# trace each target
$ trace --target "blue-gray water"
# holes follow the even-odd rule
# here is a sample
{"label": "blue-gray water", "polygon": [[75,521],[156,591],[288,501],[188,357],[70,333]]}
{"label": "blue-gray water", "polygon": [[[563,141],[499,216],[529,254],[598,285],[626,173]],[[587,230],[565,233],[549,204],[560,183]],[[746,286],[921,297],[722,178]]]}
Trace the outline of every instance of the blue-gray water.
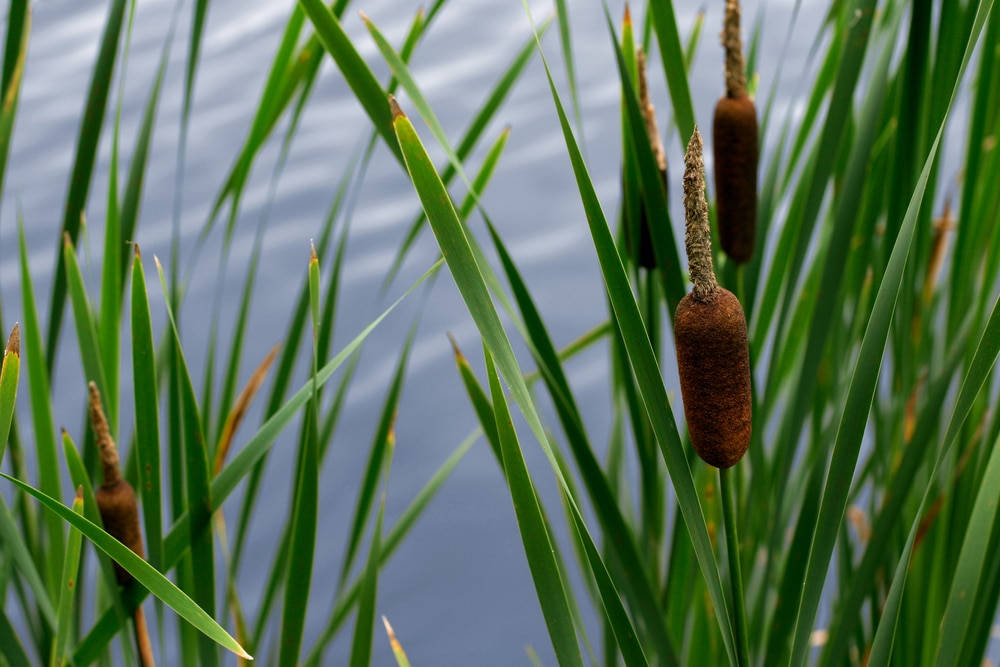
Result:
{"label": "blue-gray water", "polygon": [[[389,618],[414,665],[527,665],[525,648],[532,645],[546,665],[554,662],[505,486],[487,445],[476,443],[382,575],[377,612]],[[452,333],[476,368],[481,368],[479,338],[449,276],[442,274],[428,296],[412,295],[369,339],[322,480],[322,513],[307,648],[321,627],[340,567],[339,559],[367,451],[401,342],[419,310],[420,324],[396,426],[396,452],[387,499],[388,526],[476,424],[453,364],[447,333]],[[197,385],[204,369],[209,328],[221,284],[220,338],[226,351],[254,234],[269,198],[271,175],[281,144],[273,139],[261,154],[242,206],[228,272],[218,276],[219,230],[193,255],[211,204],[246,134],[292,2],[216,0],[212,5],[200,64],[182,182],[182,272],[193,271],[183,315],[183,342]],[[536,56],[483,140],[488,143],[508,124],[512,137],[483,202],[528,281],[557,345],[564,345],[607,317],[595,257],[541,63]],[[46,314],[50,279],[79,119],[108,3],[44,0],[35,4],[31,45],[0,217],[0,281],[5,325],[21,319],[16,221],[20,213],[25,223],[35,290]],[[337,184],[367,128],[363,113],[330,60],[326,62],[272,201],[243,367],[252,368],[285,333],[287,315],[305,272],[310,239],[317,237]],[[531,34],[525,11],[517,0],[448,3],[412,59],[412,73],[454,143],[504,68]],[[396,162],[380,147],[354,204],[334,350],[339,350],[428,267],[437,254],[430,234],[425,232],[388,298],[380,298],[381,281],[418,206],[412,187]],[[619,85],[600,3],[576,3],[571,18],[588,165],[609,217],[616,211],[619,173]],[[174,40],[157,122],[137,238],[144,255],[156,322],[165,322],[151,257],[169,261],[183,74],[190,18],[185,6]],[[122,95],[122,163],[127,166],[145,103],[175,9],[173,1],[140,2],[123,88],[115,88],[112,104]],[[594,440],[600,442],[609,431],[606,350],[598,346],[567,365]],[[355,12],[362,9],[396,45],[406,33],[417,3],[384,0],[352,3],[343,24],[382,81],[387,71]],[[717,38],[722,2],[710,8],[692,79],[697,120],[706,127],[723,82]],[[283,503],[260,506],[249,548],[267,555],[245,567],[239,584],[246,609],[256,610],[274,543],[289,510]],[[805,91],[801,78],[820,16],[805,13],[782,65],[782,82],[775,110],[779,118],[796,111],[793,101]],[[66,334],[54,385],[57,423],[80,437],[83,378]],[[772,73],[782,55],[793,0],[767,3],[758,70]],[[101,251],[111,133],[106,128],[87,213],[93,257]],[[292,480],[293,427],[276,444],[266,483],[286,487]],[[521,439],[551,514],[559,513],[547,463],[525,428]],[[669,102],[656,56],[650,78],[662,132],[669,127]],[[554,27],[543,43],[562,91],[565,74]],[[679,191],[681,140],[671,131],[667,143],[673,191]],[[700,5],[676,2],[681,31],[687,34]],[[377,627],[373,665],[391,664],[388,642]],[[329,655],[329,664],[344,663],[350,645],[346,632]],[[416,128],[434,156],[442,155],[419,120]],[[532,2],[536,22],[548,15],[548,3]],[[121,434],[132,431],[128,412],[121,417]],[[236,505],[229,503],[226,516],[234,527]],[[761,12],[753,2],[745,27]],[[613,2],[612,15],[620,17],[623,3]],[[30,435],[24,401],[21,424]],[[473,172],[483,149],[469,163]]]}

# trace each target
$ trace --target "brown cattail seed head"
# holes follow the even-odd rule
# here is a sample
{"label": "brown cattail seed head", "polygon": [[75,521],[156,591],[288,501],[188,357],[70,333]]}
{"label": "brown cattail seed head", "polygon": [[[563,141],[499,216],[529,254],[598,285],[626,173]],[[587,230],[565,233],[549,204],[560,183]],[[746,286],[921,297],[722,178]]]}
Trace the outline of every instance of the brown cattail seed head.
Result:
{"label": "brown cattail seed head", "polygon": [[696,128],[685,157],[684,198],[687,228],[686,239],[690,272],[695,288],[680,301],[675,314],[674,332],[682,397],[689,435],[696,453],[708,464],[721,468],[730,467],[741,459],[749,446],[751,431],[751,387],[746,319],[738,299],[729,291],[717,285],[712,267],[701,155],[701,137]]}
{"label": "brown cattail seed head", "polygon": [[720,242],[723,250],[732,260],[742,264],[749,261],[753,254],[756,229],[757,191],[757,174],[759,157],[758,134],[755,105],[747,93],[745,72],[740,35],[740,12],[738,0],[727,0],[722,42],[725,49],[725,70],[726,94],[718,101],[715,111],[713,131],[717,216]]}
{"label": "brown cattail seed head", "polygon": [[[648,85],[647,68],[647,57],[641,46],[636,52],[640,109],[644,120],[646,131],[664,188],[664,192],[669,196],[666,155],[656,121],[655,108],[651,101]],[[631,251],[636,249],[633,238],[633,228],[638,228],[637,252],[636,263],[649,271],[656,267],[656,262],[652,235],[650,227],[651,221],[644,201],[641,201],[638,213],[639,219],[636,224],[629,220],[625,220],[625,233],[626,247]]]}
{"label": "brown cattail seed head", "polygon": [[[144,552],[139,524],[137,499],[133,488],[120,474],[118,453],[110,432],[96,385],[92,382],[88,383],[90,420],[95,435],[103,470],[103,482],[97,489],[95,495],[98,507],[106,532],[117,539],[140,557],[144,557]],[[114,566],[117,580],[120,585],[128,584],[132,580],[132,576],[115,561]]]}

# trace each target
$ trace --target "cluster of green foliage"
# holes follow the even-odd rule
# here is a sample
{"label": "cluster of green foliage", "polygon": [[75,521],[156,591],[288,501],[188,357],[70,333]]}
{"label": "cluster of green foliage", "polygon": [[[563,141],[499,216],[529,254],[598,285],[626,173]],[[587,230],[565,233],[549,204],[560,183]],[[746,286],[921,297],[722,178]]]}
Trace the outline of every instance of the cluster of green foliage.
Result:
{"label": "cluster of green foliage", "polygon": [[[149,145],[164,69],[154,79],[123,189],[118,186],[118,115],[105,122],[114,69],[127,56],[133,3],[112,0],[80,127],[46,329],[42,330],[21,231],[21,311],[0,374],[0,438],[14,474],[3,478],[15,500],[0,499],[0,664],[87,664],[107,658],[113,642],[133,658],[128,618],[150,592],[161,624],[168,607],[180,617],[178,650],[184,664],[217,664],[224,648],[284,665],[318,664],[352,613],[351,665],[371,663],[379,571],[472,442],[485,437],[506,480],[544,618],[558,664],[973,665],[984,656],[1000,598],[1000,418],[994,366],[1000,349],[999,252],[1000,21],[991,1],[853,0],[831,3],[818,37],[818,64],[802,117],[776,120],[768,72],[756,72],[753,46],[746,66],[757,87],[761,133],[776,139],[760,169],[756,254],[739,267],[716,252],[719,282],[738,296],[748,317],[755,428],[747,456],[722,477],[695,457],[681,427],[674,379],[663,376],[674,310],[687,289],[682,258],[637,96],[636,44],[659,56],[669,92],[671,135],[685,143],[696,125],[687,72],[700,22],[683,45],[672,2],[651,2],[618,30],[607,12],[608,50],[622,81],[623,210],[645,208],[657,269],[635,266],[618,222],[610,222],[596,195],[578,139],[580,125],[568,2],[556,0],[566,94],[546,63],[545,71],[606,290],[608,318],[565,350],[555,348],[538,306],[479,197],[502,160],[507,132],[494,139],[474,176],[466,162],[531,57],[544,57],[539,24],[453,147],[406,65],[445,2],[417,13],[403,45],[397,50],[366,17],[366,26],[393,78],[381,84],[340,25],[347,1],[299,0],[291,14],[245,142],[215,200],[204,235],[225,217],[226,254],[254,160],[284,118],[288,148],[327,54],[370,119],[367,149],[349,164],[309,263],[281,351],[259,365],[242,393],[243,345],[259,254],[249,265],[231,349],[211,349],[209,369],[225,356],[220,392],[198,394],[176,330],[184,293],[175,249],[168,271],[156,264],[169,322],[155,343],[142,256],[134,245]],[[320,474],[361,345],[392,307],[334,354],[331,340],[349,225],[338,225],[345,196],[381,142],[409,175],[422,208],[386,274],[390,284],[420,231],[430,226],[443,256],[401,298],[446,265],[483,340],[484,381],[456,348],[457,367],[482,428],[461,444],[393,526],[384,528],[382,495],[393,454],[393,425],[413,335],[405,338],[374,434],[344,550],[342,575],[332,607],[308,597],[316,551]],[[140,495],[147,561],[132,554],[101,530],[91,490],[97,465],[91,433],[79,450],[69,434],[56,435],[50,379],[65,314],[70,308],[81,364],[100,390],[111,425],[130,403],[136,423],[124,436],[128,475]],[[292,423],[299,426],[287,528],[275,547],[260,608],[245,609],[236,583],[270,448]],[[114,130],[99,287],[87,289],[75,250],[104,125]],[[609,350],[612,431],[606,444],[589,434],[566,372],[578,352],[599,344]],[[0,187],[5,169],[30,31],[28,1],[10,0],[0,93]],[[557,514],[543,506],[511,415],[511,398],[549,462],[562,502]],[[961,94],[969,101],[965,133],[958,184],[942,166],[944,132]],[[233,433],[274,362],[264,419],[238,452],[229,453]],[[186,128],[208,1],[195,1],[181,126]],[[443,171],[434,166],[407,115],[419,116],[448,160]],[[22,369],[26,386],[30,441],[21,440],[13,407]],[[96,550],[101,581],[73,586],[81,556]],[[240,483],[246,487],[231,536],[218,511]],[[598,642],[582,622],[584,604],[592,605],[604,625]],[[305,615],[321,615],[326,628],[304,646]],[[289,384],[299,361],[311,366],[311,378],[297,392]],[[130,570],[137,582],[119,590],[110,559]],[[455,207],[447,188],[457,177],[469,194]],[[569,530],[570,552],[554,538],[557,515]],[[510,335],[526,342],[530,360],[516,358]],[[559,423],[545,424],[542,387]],[[122,364],[122,331],[130,334],[131,359]],[[119,391],[123,373],[130,373],[133,396]],[[569,586],[571,568],[584,580],[582,592]],[[398,87],[406,92],[407,110],[390,97]],[[489,243],[500,265],[490,265],[481,243]],[[28,456],[35,456],[36,483],[28,480]],[[72,508],[59,500],[79,486]],[[84,606],[97,617],[85,628]],[[398,664],[407,659],[393,639]]]}

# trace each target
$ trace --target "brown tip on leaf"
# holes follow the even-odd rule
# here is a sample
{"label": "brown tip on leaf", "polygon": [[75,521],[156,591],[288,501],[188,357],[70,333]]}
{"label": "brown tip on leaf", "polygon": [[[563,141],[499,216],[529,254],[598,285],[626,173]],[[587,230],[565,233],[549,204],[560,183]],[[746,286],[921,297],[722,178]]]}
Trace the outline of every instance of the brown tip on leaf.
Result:
{"label": "brown tip on leaf", "polygon": [[141,261],[141,256],[140,247],[138,243],[137,242],[133,244],[134,246],[134,257],[136,261]]}
{"label": "brown tip on leaf", "polygon": [[710,231],[708,221],[708,208],[705,193],[704,169],[702,151],[702,137],[696,125],[684,157],[685,167],[683,182],[683,200],[685,212],[686,227],[685,242],[689,265],[689,271],[693,286],[692,297],[698,301],[707,303],[713,300],[717,285],[712,263]]}
{"label": "brown tip on leaf", "polygon": [[77,486],[75,496],[76,501],[82,502],[83,498],[83,488],[82,484]]}
{"label": "brown tip on leaf", "polygon": [[399,117],[405,118],[406,116],[400,107],[394,96],[390,94],[388,97],[389,101],[390,108],[394,122]]}
{"label": "brown tip on leaf", "polygon": [[723,30],[721,34],[721,39],[725,52],[725,76],[727,96],[732,97],[743,97],[747,96],[746,85],[745,66],[742,51],[742,44],[740,34],[740,9],[739,0],[726,0],[726,6]]}
{"label": "brown tip on leaf", "polygon": [[15,323],[8,340],[4,356],[11,354],[20,358],[20,343],[19,324]]}
{"label": "brown tip on leaf", "polygon": [[623,23],[624,26],[629,26],[632,22],[629,4],[626,1],[624,10]]}
{"label": "brown tip on leaf", "polygon": [[310,262],[318,262],[318,256],[315,247],[314,243],[310,240]]}
{"label": "brown tip on leaf", "polygon": [[452,346],[456,364],[460,366],[464,365],[468,366],[468,361],[460,349],[453,335],[450,332],[447,334]]}
{"label": "brown tip on leaf", "polygon": [[65,231],[63,233],[63,239],[64,247],[72,247],[73,244],[69,232]]}
{"label": "brown tip on leaf", "polygon": [[98,447],[103,470],[103,486],[112,486],[120,480],[119,459],[117,449],[111,436],[107,420],[101,402],[101,397],[95,383],[91,380],[88,384],[90,421]]}
{"label": "brown tip on leaf", "polygon": [[370,24],[370,21],[364,11],[359,10],[358,14],[362,21],[366,23],[366,24]]}
{"label": "brown tip on leaf", "polygon": [[395,654],[403,651],[402,647],[397,638],[392,627],[386,617],[383,614],[382,619],[391,647]]}

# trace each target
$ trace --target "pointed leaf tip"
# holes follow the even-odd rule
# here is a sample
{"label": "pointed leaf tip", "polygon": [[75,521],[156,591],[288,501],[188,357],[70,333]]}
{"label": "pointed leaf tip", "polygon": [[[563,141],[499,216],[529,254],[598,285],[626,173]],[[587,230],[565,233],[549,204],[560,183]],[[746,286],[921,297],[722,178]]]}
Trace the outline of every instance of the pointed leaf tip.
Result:
{"label": "pointed leaf tip", "polygon": [[631,25],[632,21],[631,16],[629,4],[627,1],[625,4],[623,20],[623,26]]}
{"label": "pointed leaf tip", "polygon": [[141,261],[141,256],[140,247],[138,243],[139,242],[133,243],[134,247],[134,257],[136,261]]}
{"label": "pointed leaf tip", "polygon": [[10,353],[20,358],[20,343],[19,324],[15,323],[9,338],[5,351],[5,356]]}
{"label": "pointed leaf tip", "polygon": [[451,343],[453,349],[453,353],[457,364],[469,364],[460,349],[453,335],[449,331],[447,335]]}
{"label": "pointed leaf tip", "polygon": [[390,109],[392,113],[393,121],[400,117],[405,118],[406,116],[400,107],[394,96],[390,94],[388,98],[389,99]]}

